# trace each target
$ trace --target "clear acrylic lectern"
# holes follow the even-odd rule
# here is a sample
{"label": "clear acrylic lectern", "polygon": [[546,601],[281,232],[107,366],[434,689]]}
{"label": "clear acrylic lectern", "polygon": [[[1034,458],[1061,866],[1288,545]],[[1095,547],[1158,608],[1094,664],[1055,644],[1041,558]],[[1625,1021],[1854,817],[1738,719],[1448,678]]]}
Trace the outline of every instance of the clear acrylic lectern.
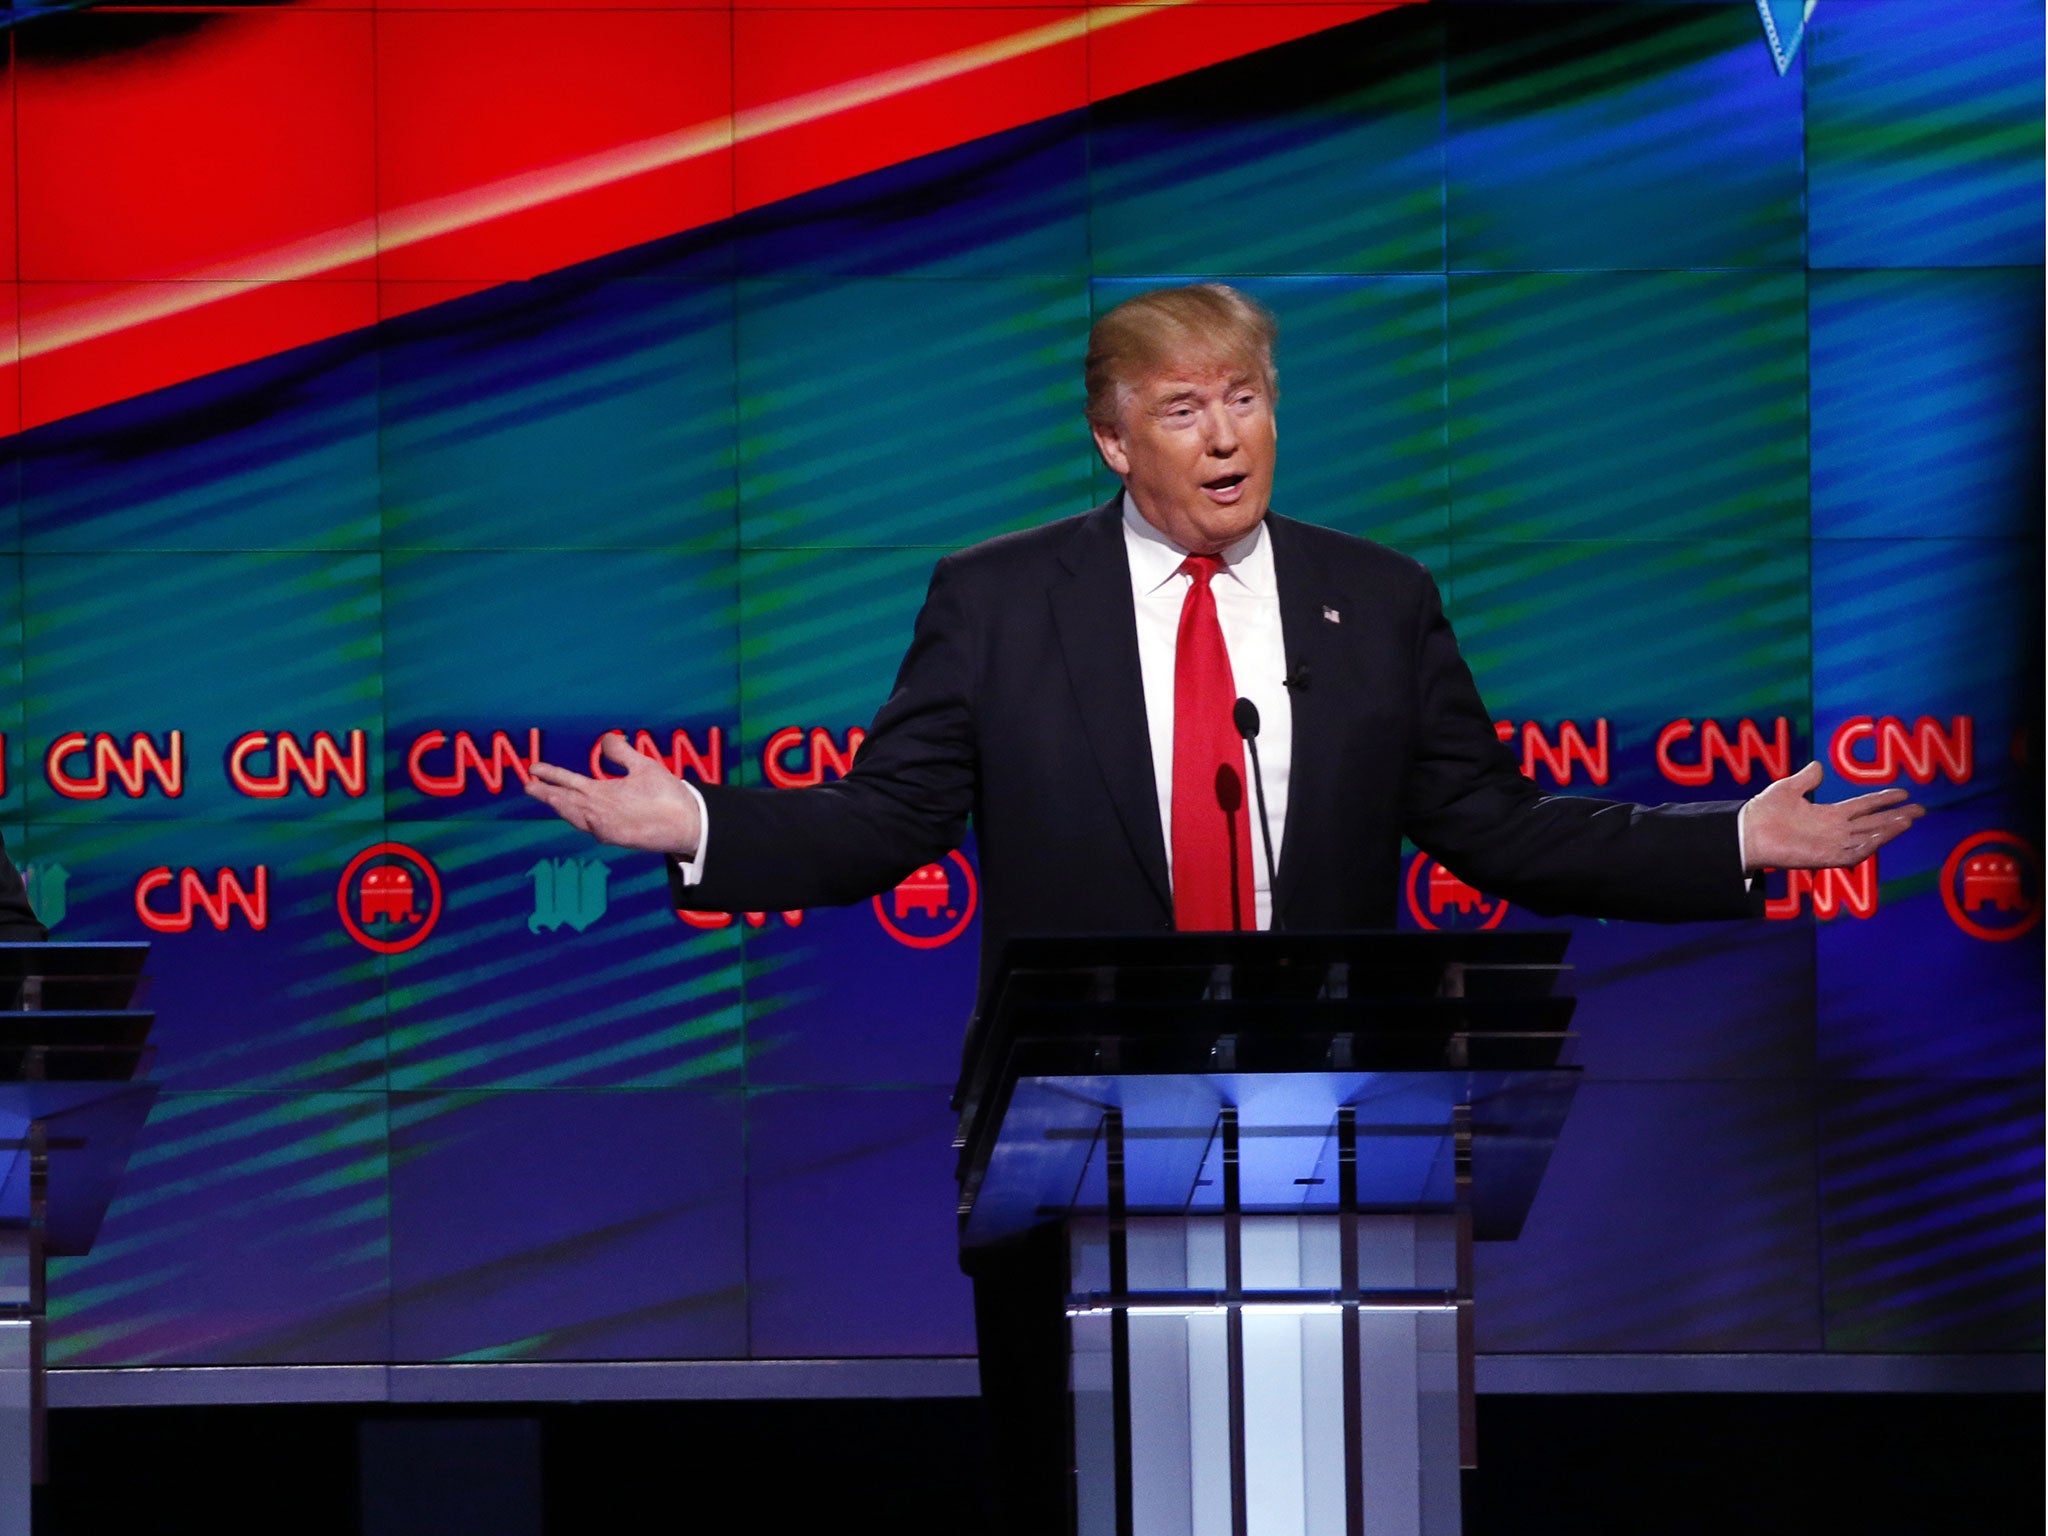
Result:
{"label": "clear acrylic lectern", "polygon": [[146,1040],[155,1015],[141,1009],[147,944],[0,943],[0,1536],[29,1536],[32,1484],[42,1480],[44,1279],[46,1257],[88,1252],[156,1094],[156,1085],[143,1079],[151,1051]]}
{"label": "clear acrylic lectern", "polygon": [[1049,1222],[1066,1228],[1076,1528],[1084,1536],[1452,1536],[1460,1530],[1459,1468],[1473,1464],[1471,1243],[1517,1236],[1573,1096],[1578,1071],[1559,1062],[1575,1000],[1557,993],[1566,933],[1159,934],[1017,941],[1010,948],[962,1087],[960,1220],[963,1246],[1000,1243]]}

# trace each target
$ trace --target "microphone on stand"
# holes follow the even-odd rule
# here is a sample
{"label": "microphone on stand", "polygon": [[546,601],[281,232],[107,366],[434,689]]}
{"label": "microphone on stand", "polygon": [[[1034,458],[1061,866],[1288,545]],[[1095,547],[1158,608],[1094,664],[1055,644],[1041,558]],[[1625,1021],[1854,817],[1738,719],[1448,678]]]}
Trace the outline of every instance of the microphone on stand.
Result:
{"label": "microphone on stand", "polygon": [[1232,708],[1233,724],[1247,746],[1263,835],[1263,842],[1269,879],[1270,929],[1278,931],[1277,880],[1273,839],[1265,799],[1256,738],[1260,728],[1259,711],[1249,698],[1239,697]]}

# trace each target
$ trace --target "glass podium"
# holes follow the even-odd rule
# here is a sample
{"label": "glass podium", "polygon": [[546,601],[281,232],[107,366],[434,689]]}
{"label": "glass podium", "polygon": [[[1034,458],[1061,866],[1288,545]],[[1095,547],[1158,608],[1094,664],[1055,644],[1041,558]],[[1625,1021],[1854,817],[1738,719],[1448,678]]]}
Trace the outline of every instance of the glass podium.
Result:
{"label": "glass podium", "polygon": [[43,1479],[45,1271],[47,1257],[89,1252],[157,1090],[145,1077],[152,1050],[146,1041],[155,1015],[145,1009],[147,944],[0,943],[0,1536],[29,1536],[32,1484]]}
{"label": "glass podium", "polygon": [[1066,1228],[1075,1529],[1084,1536],[1449,1536],[1460,1530],[1459,1468],[1474,1465],[1471,1244],[1518,1235],[1573,1097],[1578,1070],[1561,1062],[1575,1000],[1556,991],[1568,934],[1173,934],[1019,941],[1011,946],[963,1084],[959,1141],[962,1245],[1000,1244],[1047,1222]]}

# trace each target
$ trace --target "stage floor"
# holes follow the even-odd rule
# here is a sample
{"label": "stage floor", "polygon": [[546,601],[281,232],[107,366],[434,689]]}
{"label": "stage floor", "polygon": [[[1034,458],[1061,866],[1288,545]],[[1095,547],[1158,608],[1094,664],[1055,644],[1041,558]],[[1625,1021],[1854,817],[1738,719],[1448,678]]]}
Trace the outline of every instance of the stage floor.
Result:
{"label": "stage floor", "polygon": [[[563,1536],[613,1536],[640,1531],[784,1533],[839,1529],[854,1511],[880,1519],[893,1536],[963,1536],[980,1528],[985,1449],[977,1399],[564,1404],[424,1409],[332,1405],[58,1410],[51,1416],[51,1482],[37,1497],[37,1536]],[[1466,1483],[1466,1536],[1637,1536],[1855,1532],[1863,1536],[2038,1530],[2043,1494],[2043,1400],[2039,1395],[1858,1395],[1481,1396],[1480,1469]],[[673,1512],[651,1527],[649,1510]]]}

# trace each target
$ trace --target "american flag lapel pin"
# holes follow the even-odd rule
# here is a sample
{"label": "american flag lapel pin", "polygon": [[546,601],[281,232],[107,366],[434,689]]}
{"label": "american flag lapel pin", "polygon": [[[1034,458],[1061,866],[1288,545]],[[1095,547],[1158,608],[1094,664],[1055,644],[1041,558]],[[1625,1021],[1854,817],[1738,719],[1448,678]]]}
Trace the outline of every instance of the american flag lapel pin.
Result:
{"label": "american flag lapel pin", "polygon": [[1341,613],[1334,607],[1326,605],[1322,609],[1322,616],[1325,622],[1335,625],[1341,623]]}

